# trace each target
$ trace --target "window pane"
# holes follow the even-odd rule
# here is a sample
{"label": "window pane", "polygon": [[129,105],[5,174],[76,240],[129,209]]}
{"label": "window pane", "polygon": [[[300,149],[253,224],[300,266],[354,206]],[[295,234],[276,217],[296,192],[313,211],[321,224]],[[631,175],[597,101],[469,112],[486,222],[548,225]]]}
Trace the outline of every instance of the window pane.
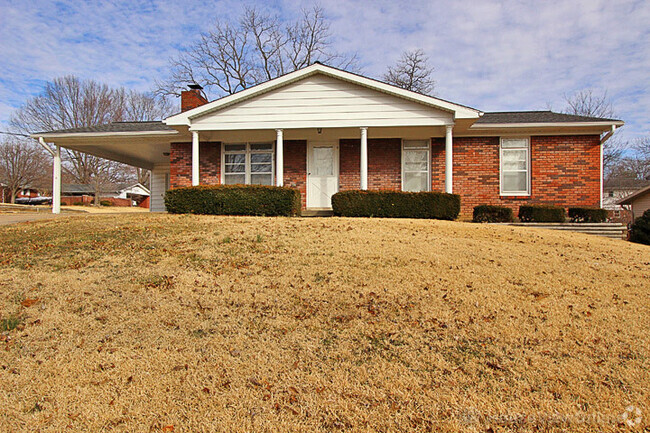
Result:
{"label": "window pane", "polygon": [[334,166],[333,161],[334,149],[331,147],[314,147],[313,152],[313,166],[311,170],[314,176],[333,176],[333,168]]}
{"label": "window pane", "polygon": [[242,164],[245,163],[245,154],[226,154],[225,157],[225,161],[227,164],[230,163],[238,163]]}
{"label": "window pane", "polygon": [[225,174],[224,179],[226,184],[230,185],[235,184],[244,184],[245,182],[245,174]]}
{"label": "window pane", "polygon": [[422,162],[418,163],[405,163],[404,166],[404,171],[411,172],[428,172],[428,166],[426,162]]}
{"label": "window pane", "polygon": [[527,162],[525,161],[514,161],[510,162],[508,161],[504,161],[502,167],[503,171],[522,170],[526,170],[527,168]]}
{"label": "window pane", "polygon": [[404,148],[427,148],[428,150],[428,144],[429,144],[427,140],[405,140],[403,143]]}
{"label": "window pane", "polygon": [[404,158],[404,163],[421,163],[428,164],[428,150],[406,150],[403,152]]}
{"label": "window pane", "polygon": [[272,171],[272,165],[270,164],[251,164],[251,172],[271,173]]}
{"label": "window pane", "polygon": [[272,185],[272,174],[251,174],[251,184],[260,185]]}
{"label": "window pane", "polygon": [[250,144],[250,148],[252,151],[259,150],[272,150],[273,146],[273,144],[271,143],[253,143],[255,144]]}
{"label": "window pane", "polygon": [[226,164],[225,167],[225,173],[245,173],[245,164]]}
{"label": "window pane", "polygon": [[252,153],[251,156],[251,162],[254,163],[271,163],[272,161],[272,154],[270,153]]}
{"label": "window pane", "polygon": [[527,192],[527,172],[503,172],[503,181],[502,188],[503,192]]}
{"label": "window pane", "polygon": [[226,152],[235,151],[245,151],[246,149],[246,144],[225,144],[224,148]]}
{"label": "window pane", "polygon": [[428,189],[428,177],[427,173],[405,173],[404,176],[403,190],[412,192],[427,191]]}
{"label": "window pane", "polygon": [[504,148],[527,148],[528,146],[528,140],[526,139],[502,139],[501,146]]}

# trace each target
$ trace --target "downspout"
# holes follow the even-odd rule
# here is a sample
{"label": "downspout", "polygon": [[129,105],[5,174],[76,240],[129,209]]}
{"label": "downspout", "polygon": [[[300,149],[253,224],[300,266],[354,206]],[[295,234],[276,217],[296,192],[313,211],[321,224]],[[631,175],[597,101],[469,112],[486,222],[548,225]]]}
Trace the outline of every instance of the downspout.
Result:
{"label": "downspout", "polygon": [[608,139],[612,137],[617,128],[617,125],[611,125],[611,130],[604,135],[600,140],[600,207],[602,210],[603,206],[604,182],[604,151],[603,153],[604,144]]}

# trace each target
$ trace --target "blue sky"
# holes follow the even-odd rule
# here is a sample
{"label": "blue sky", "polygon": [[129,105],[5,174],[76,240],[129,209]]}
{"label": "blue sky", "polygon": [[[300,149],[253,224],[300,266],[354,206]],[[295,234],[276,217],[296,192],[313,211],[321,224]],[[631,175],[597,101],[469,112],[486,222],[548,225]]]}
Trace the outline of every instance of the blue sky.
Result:
{"label": "blue sky", "polygon": [[[378,78],[404,49],[424,48],[435,68],[436,94],[440,97],[487,111],[545,109],[550,106],[557,110],[563,107],[563,95],[587,88],[607,90],[618,116],[627,122],[623,132],[627,139],[650,135],[650,1],[575,0],[553,1],[443,1],[321,0],[320,4],[329,16],[336,50],[359,52],[361,73]],[[11,112],[28,98],[40,92],[44,82],[67,73],[140,90],[151,90],[154,79],[165,77],[169,59],[211,26],[216,18],[232,19],[237,17],[244,3],[237,1],[152,0],[148,1],[14,1],[0,0],[0,127],[9,119]],[[284,17],[295,17],[301,6],[310,7],[313,2],[275,0],[257,2]]]}

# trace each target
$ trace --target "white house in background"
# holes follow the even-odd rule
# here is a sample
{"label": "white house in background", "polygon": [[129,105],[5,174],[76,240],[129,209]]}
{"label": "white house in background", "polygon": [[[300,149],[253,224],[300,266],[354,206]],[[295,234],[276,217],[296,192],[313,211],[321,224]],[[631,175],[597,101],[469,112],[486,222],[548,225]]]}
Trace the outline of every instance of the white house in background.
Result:
{"label": "white house in background", "polygon": [[632,218],[633,220],[642,216],[645,211],[650,210],[650,185],[644,188],[637,191],[623,199],[618,202],[621,205],[627,206],[631,206],[632,210]]}
{"label": "white house in background", "polygon": [[137,183],[126,187],[118,191],[118,193],[114,198],[121,198],[125,199],[130,198],[132,199],[137,196],[142,197],[150,197],[150,190],[146,187],[139,183]]}

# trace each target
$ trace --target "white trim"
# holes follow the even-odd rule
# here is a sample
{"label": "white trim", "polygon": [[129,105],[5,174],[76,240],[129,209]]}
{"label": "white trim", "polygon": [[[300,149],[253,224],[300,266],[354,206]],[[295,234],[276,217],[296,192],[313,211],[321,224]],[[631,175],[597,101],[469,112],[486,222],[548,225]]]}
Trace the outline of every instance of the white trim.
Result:
{"label": "white trim", "polygon": [[52,203],[52,214],[60,214],[61,208],[61,155],[60,146],[56,145],[53,156],[53,180]]}
{"label": "white trim", "polygon": [[[276,147],[274,141],[259,141],[243,142],[238,141],[234,142],[221,142],[221,155],[220,182],[223,186],[225,183],[225,159],[226,154],[240,154],[243,152],[245,155],[245,169],[244,173],[245,179],[244,184],[251,185],[251,153],[267,153],[271,154],[271,185],[275,185],[276,168],[275,159],[275,151]],[[251,151],[251,145],[255,144],[271,144],[271,150],[267,151]],[[230,151],[226,152],[225,147],[227,145],[245,145],[245,151]]]}
{"label": "white trim", "polygon": [[402,139],[401,142],[400,165],[401,165],[401,191],[404,191],[404,182],[405,178],[404,163],[404,154],[405,150],[404,143],[405,142],[421,141],[426,143],[426,145],[419,148],[409,148],[408,150],[427,150],[427,189],[424,191],[431,191],[431,186],[432,164],[431,157],[432,159],[431,146],[432,146],[430,137],[427,139]]}
{"label": "white trim", "polygon": [[464,118],[473,119],[479,118],[483,113],[475,109],[403,89],[358,75],[316,63],[302,69],[284,75],[209,103],[164,119],[164,123],[168,125],[184,125],[191,126],[192,120],[239,102],[287,85],[316,74],[321,74],[363,86],[381,92],[416,102],[435,108],[453,113],[456,120]]}
{"label": "white trim", "polygon": [[30,138],[37,138],[41,137],[46,138],[75,138],[96,137],[100,137],[107,136],[105,137],[120,136],[150,136],[154,137],[162,135],[178,135],[179,131],[133,131],[131,132],[90,132],[46,133],[30,134]]}
{"label": "white trim", "polygon": [[453,141],[452,126],[446,126],[445,143],[445,192],[449,194],[453,194]]}
{"label": "white trim", "polygon": [[361,136],[360,141],[360,190],[368,190],[368,127],[360,127],[360,133]]}
{"label": "white trim", "polygon": [[200,159],[199,150],[200,145],[199,136],[199,132],[193,130],[192,135],[192,185],[195,186],[199,185],[200,181],[200,172],[199,157]]}
{"label": "white trim", "polygon": [[326,208],[310,207],[308,202],[310,194],[309,178],[311,171],[311,166],[313,163],[310,156],[313,156],[313,147],[322,147],[331,146],[334,150],[333,160],[334,168],[333,173],[336,180],[336,192],[338,192],[340,187],[340,151],[338,142],[329,140],[315,140],[307,142],[306,163],[306,167],[305,204],[307,209],[313,209],[317,210],[324,209],[332,209],[330,208]]}
{"label": "white trim", "polygon": [[550,128],[567,127],[592,127],[605,126],[609,127],[613,126],[621,126],[625,123],[621,121],[617,121],[615,122],[555,122],[519,123],[483,123],[471,125],[469,129],[474,130],[504,128],[542,128],[546,127]]}
{"label": "white trim", "polygon": [[[509,197],[518,196],[522,197],[527,196],[531,196],[532,186],[532,168],[531,163],[532,159],[531,156],[532,150],[531,141],[531,137],[527,136],[520,136],[518,137],[504,137],[499,139],[499,194],[503,197]],[[527,191],[515,192],[503,192],[503,172],[502,168],[503,152],[503,148],[502,144],[504,139],[506,140],[513,139],[521,139],[526,140],[527,144]]]}
{"label": "white trim", "polygon": [[275,149],[276,155],[276,167],[275,171],[276,175],[275,178],[276,182],[276,186],[281,187],[283,186],[283,171],[284,157],[283,134],[283,129],[276,129],[276,145]]}

